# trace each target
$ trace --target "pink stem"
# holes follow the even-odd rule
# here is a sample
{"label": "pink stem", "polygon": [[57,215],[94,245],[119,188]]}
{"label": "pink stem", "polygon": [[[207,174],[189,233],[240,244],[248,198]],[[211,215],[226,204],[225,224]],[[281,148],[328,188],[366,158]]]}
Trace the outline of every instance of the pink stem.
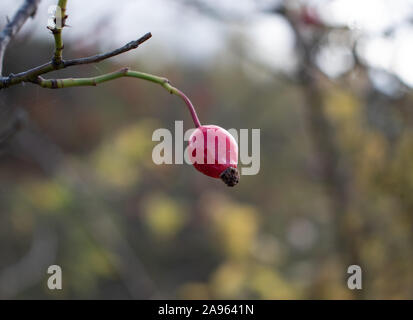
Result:
{"label": "pink stem", "polygon": [[185,103],[188,107],[192,117],[194,123],[197,128],[201,126],[201,124],[198,117],[194,107],[190,100],[189,99],[183,92],[178,89],[176,89],[179,96],[183,99]]}

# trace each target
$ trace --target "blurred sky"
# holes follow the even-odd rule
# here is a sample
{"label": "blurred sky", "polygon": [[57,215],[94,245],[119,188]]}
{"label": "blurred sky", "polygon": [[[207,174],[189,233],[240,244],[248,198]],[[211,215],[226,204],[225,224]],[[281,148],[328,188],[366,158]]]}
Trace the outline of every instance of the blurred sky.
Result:
{"label": "blurred sky", "polygon": [[[118,47],[150,31],[154,37],[139,49],[139,53],[128,54],[116,59],[139,59],[145,55],[145,61],[153,67],[162,67],[163,63],[181,62],[205,66],[225,50],[230,38],[236,35],[241,36],[248,51],[248,56],[269,68],[289,70],[294,67],[293,34],[288,25],[281,17],[264,12],[280,1],[274,0],[153,0],[149,1],[139,0],[99,0],[92,1],[68,0],[68,8],[70,28],[65,29],[64,38],[77,41],[77,48],[99,45],[101,50],[105,50]],[[409,18],[413,19],[413,0],[319,0],[297,1],[287,1],[292,8],[304,2],[312,5],[323,21],[331,25],[349,27],[354,30],[354,34],[364,36],[357,49],[364,59],[375,68],[393,73],[408,85],[413,86],[413,27],[406,22]],[[339,44],[325,47],[320,53],[317,60],[322,70],[331,77],[338,76],[353,66],[349,49]],[[34,32],[34,36],[52,40],[50,34],[45,28],[47,24],[49,6],[57,4],[57,0],[43,0],[34,22],[25,25],[23,32]],[[23,0],[2,0],[1,13],[11,16]],[[205,8],[211,8],[222,17],[217,19],[200,11],[195,3],[205,3]],[[385,32],[397,25],[396,30],[390,36]]]}

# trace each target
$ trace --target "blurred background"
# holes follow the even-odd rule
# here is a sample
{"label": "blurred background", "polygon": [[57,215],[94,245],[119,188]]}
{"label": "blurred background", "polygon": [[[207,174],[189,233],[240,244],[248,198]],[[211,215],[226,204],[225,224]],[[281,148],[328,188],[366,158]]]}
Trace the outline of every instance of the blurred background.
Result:
{"label": "blurred background", "polygon": [[[323,1],[219,0],[88,1],[68,0],[68,28],[64,28],[65,58],[80,57],[114,49],[151,31],[154,37],[135,50],[100,64],[71,68],[47,76],[59,77],[92,76],[126,67],[166,77],[193,100],[202,122],[228,128],[261,129],[261,169],[258,175],[244,176],[235,188],[227,188],[221,181],[208,178],[189,165],[155,165],[152,160],[152,132],[159,127],[174,130],[174,120],[183,120],[185,131],[193,126],[184,104],[159,86],[136,79],[119,79],[97,87],[49,90],[25,83],[0,92],[0,298],[37,299],[325,299],[413,299],[413,89],[413,0],[327,0]],[[28,21],[6,53],[4,74],[16,73],[50,60],[54,46],[53,37],[47,29],[48,7],[58,1],[44,0],[33,20]],[[63,291],[47,289],[47,266],[59,264],[63,272]],[[358,264],[363,270],[363,290],[347,289],[347,266]],[[0,27],[16,12],[23,1],[1,0]]]}

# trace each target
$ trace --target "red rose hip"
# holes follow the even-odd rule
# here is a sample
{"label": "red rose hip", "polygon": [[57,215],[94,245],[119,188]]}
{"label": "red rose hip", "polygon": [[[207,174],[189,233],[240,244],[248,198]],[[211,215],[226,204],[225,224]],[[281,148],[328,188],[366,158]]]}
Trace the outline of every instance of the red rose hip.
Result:
{"label": "red rose hip", "polygon": [[219,126],[211,125],[205,125],[197,127],[189,138],[188,153],[189,158],[196,169],[208,176],[215,178],[221,178],[228,186],[233,187],[239,182],[240,176],[237,169],[238,153],[238,146],[233,136],[227,131]]}
{"label": "red rose hip", "polygon": [[221,178],[228,186],[232,187],[239,183],[240,175],[237,169],[238,155],[238,146],[232,135],[227,131],[219,126],[211,125],[201,125],[194,107],[189,98],[181,91],[173,87],[171,93],[176,93],[183,99],[189,110],[196,128],[189,138],[188,153],[189,159],[196,169],[208,176],[215,178]]}

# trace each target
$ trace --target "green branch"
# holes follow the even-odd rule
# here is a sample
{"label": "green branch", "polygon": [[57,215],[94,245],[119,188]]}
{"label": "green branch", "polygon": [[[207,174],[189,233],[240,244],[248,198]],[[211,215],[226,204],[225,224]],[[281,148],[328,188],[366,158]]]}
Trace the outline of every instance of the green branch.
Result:
{"label": "green branch", "polygon": [[45,79],[39,76],[34,80],[32,82],[39,85],[44,88],[56,89],[85,86],[96,86],[99,84],[124,77],[129,77],[141,79],[159,84],[170,93],[179,96],[186,104],[190,112],[195,125],[197,127],[202,126],[192,103],[186,95],[178,89],[171,85],[168,79],[161,77],[141,72],[129,70],[128,68],[124,68],[117,71],[94,77],[86,78],[77,78],[55,79]]}
{"label": "green branch", "polygon": [[[67,17],[66,12],[67,0],[59,0],[57,6],[55,18],[55,27],[48,27],[52,32],[54,37],[55,43],[55,50],[53,58],[53,64],[57,66],[61,64],[63,60],[63,52],[64,46],[62,36],[62,31],[65,26],[65,24]],[[57,22],[59,18],[61,25]]]}

